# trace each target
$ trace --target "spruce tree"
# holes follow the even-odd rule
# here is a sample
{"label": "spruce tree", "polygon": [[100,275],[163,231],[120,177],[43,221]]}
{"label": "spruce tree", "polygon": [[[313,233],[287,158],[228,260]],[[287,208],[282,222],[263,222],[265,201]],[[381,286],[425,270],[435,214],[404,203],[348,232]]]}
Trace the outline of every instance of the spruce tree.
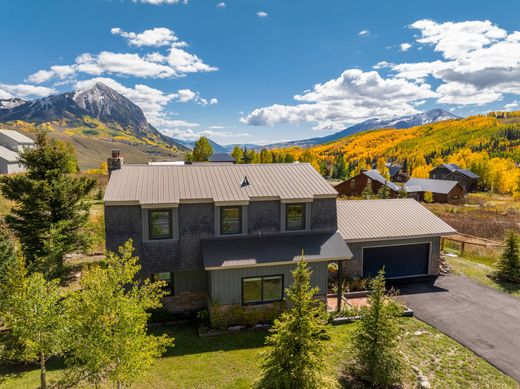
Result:
{"label": "spruce tree", "polygon": [[371,283],[371,292],[368,298],[368,307],[364,311],[358,327],[355,332],[353,341],[354,361],[353,373],[360,379],[378,387],[388,387],[401,381],[403,362],[399,342],[400,329],[397,320],[401,312],[400,306],[391,299],[385,295],[385,273],[382,269]]}
{"label": "spruce tree", "polygon": [[397,197],[400,198],[408,198],[408,194],[404,188],[405,187],[401,186],[398,192]]}
{"label": "spruce tree", "polygon": [[[26,148],[20,155],[20,161],[26,168],[25,174],[0,177],[0,190],[6,198],[15,202],[10,214],[5,217],[6,222],[20,241],[22,250],[30,271],[40,271],[50,278],[57,275],[62,269],[64,255],[75,250],[85,249],[89,242],[82,230],[88,219],[90,204],[84,199],[95,188],[95,180],[86,178],[73,176],[77,171],[77,162],[73,149],[68,145],[62,142],[48,139],[45,131],[41,131],[37,133],[36,148]],[[56,244],[58,240],[60,244],[60,250]]]}
{"label": "spruce tree", "polygon": [[390,195],[389,190],[386,184],[386,182],[384,186],[383,184],[379,190],[378,189],[377,197],[380,199],[386,199],[390,198]]}
{"label": "spruce tree", "polygon": [[287,289],[288,304],[290,308],[284,312],[275,321],[270,335],[265,342],[272,347],[265,355],[261,366],[263,373],[256,386],[260,388],[278,388],[291,389],[324,388],[330,386],[331,382],[323,375],[325,347],[323,343],[326,336],[326,314],[325,307],[314,299],[314,295],[318,292],[318,288],[312,288],[310,282],[311,271],[302,259],[293,272],[294,283]]}
{"label": "spruce tree", "polygon": [[497,276],[502,279],[513,282],[520,283],[520,237],[511,229],[507,234],[505,241],[505,246],[498,264],[498,269]]}

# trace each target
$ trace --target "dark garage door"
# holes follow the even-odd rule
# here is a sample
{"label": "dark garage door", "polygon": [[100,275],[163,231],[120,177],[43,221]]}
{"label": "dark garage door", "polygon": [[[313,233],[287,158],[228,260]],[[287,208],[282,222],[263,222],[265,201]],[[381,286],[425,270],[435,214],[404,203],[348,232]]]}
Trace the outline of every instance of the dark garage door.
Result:
{"label": "dark garage door", "polygon": [[364,248],[363,253],[363,277],[374,277],[380,269],[384,267],[387,278],[394,278],[410,276],[423,275],[428,274],[429,244],[424,242],[423,244],[403,245],[368,248]]}

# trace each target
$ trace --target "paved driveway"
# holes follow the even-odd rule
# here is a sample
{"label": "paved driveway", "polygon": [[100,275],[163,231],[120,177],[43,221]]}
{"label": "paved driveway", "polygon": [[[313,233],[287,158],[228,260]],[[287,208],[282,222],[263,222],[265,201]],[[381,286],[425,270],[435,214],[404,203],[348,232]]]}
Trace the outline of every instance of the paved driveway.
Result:
{"label": "paved driveway", "polygon": [[397,297],[414,311],[416,317],[438,329],[467,347],[516,380],[520,382],[520,298],[510,296],[475,282],[466,277],[451,274],[439,277],[434,284],[412,284],[399,287],[401,296]]}

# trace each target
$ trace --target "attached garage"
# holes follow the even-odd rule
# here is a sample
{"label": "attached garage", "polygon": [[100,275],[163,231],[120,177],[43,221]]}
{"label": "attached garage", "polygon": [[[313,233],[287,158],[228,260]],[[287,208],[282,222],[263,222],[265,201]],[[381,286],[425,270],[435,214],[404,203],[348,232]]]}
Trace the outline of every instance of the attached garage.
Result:
{"label": "attached garage", "polygon": [[349,278],[361,277],[366,278],[373,277],[384,266],[386,278],[395,279],[411,277],[434,276],[439,275],[440,249],[440,240],[443,235],[454,234],[456,231],[413,199],[387,199],[385,200],[338,200],[337,205],[339,231],[352,252],[352,259],[346,261],[344,266],[345,276]]}
{"label": "attached garage", "polygon": [[385,268],[386,278],[397,278],[428,275],[428,271],[430,255],[430,243],[418,243],[416,244],[406,244],[390,246],[367,247],[362,249],[363,277],[374,277],[380,269]]}

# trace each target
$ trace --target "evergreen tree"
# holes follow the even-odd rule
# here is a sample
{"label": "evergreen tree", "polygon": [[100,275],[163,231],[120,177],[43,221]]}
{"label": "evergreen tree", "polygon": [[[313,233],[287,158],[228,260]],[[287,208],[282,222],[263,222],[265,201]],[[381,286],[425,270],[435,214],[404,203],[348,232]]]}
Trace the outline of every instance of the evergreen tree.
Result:
{"label": "evergreen tree", "polygon": [[354,359],[355,363],[353,369],[354,374],[362,380],[368,382],[377,387],[387,387],[399,383],[402,375],[403,359],[400,351],[399,338],[400,329],[397,320],[401,313],[401,307],[390,298],[386,296],[384,270],[381,270],[371,283],[371,292],[368,298],[368,306],[363,313],[363,316],[355,333],[353,341]]}
{"label": "evergreen tree", "polygon": [[361,193],[361,196],[365,199],[369,199],[373,196],[374,192],[373,192],[371,183],[369,181]]}
{"label": "evergreen tree", "polygon": [[234,159],[235,158],[237,164],[241,164],[245,161],[243,161],[244,156],[243,151],[238,145],[235,145],[231,153],[231,155]]}
{"label": "evergreen tree", "polygon": [[323,342],[326,337],[326,314],[324,306],[315,300],[314,295],[320,290],[311,287],[310,281],[311,271],[304,262],[303,257],[293,272],[294,282],[287,290],[290,309],[282,313],[280,317],[276,319],[271,330],[271,334],[265,342],[272,347],[265,355],[262,364],[262,375],[257,384],[258,388],[285,388],[290,389],[325,388],[330,384],[323,374],[325,348]]}
{"label": "evergreen tree", "polygon": [[0,311],[0,320],[9,330],[8,337],[20,348],[14,351],[14,359],[40,364],[40,387],[43,389],[47,388],[46,365],[49,358],[62,355],[68,350],[68,321],[63,301],[63,296],[57,279],[50,281],[46,281],[42,273],[33,273],[28,275],[19,267],[13,270],[11,276],[17,279],[10,284],[15,286],[10,288]]}
{"label": "evergreen tree", "polygon": [[405,187],[401,186],[398,192],[397,197],[400,198],[408,198],[408,194],[404,188]]}
{"label": "evergreen tree", "polygon": [[386,184],[386,181],[385,184],[381,186],[382,187],[378,190],[377,197],[380,199],[386,199],[390,198],[390,194],[389,189]]}
{"label": "evergreen tree", "polygon": [[73,293],[68,300],[70,319],[74,327],[74,335],[71,341],[72,348],[68,362],[71,366],[70,375],[82,377],[96,385],[107,378],[118,386],[136,381],[149,368],[155,359],[161,356],[168,346],[173,345],[173,339],[166,336],[155,336],[147,334],[147,323],[150,316],[149,310],[161,307],[160,299],[165,293],[162,289],[164,282],[136,281],[135,277],[140,269],[138,258],[132,256],[133,250],[131,239],[119,248],[119,254],[107,253],[106,266],[93,266],[83,273],[80,283],[81,289]]}
{"label": "evergreen tree", "polygon": [[206,162],[213,153],[213,148],[210,143],[207,137],[201,136],[195,143],[192,154],[192,160],[195,162]]}
{"label": "evergreen tree", "polygon": [[[30,270],[40,271],[48,277],[54,276],[62,270],[64,254],[72,251],[85,249],[89,243],[86,235],[81,232],[88,219],[90,204],[84,199],[95,188],[95,180],[82,177],[76,177],[71,174],[76,172],[77,161],[73,150],[62,142],[48,140],[46,132],[41,131],[37,133],[36,148],[26,148],[20,155],[20,161],[26,168],[26,173],[12,176],[0,177],[0,190],[6,198],[15,202],[10,214],[5,217],[6,222],[20,240],[23,253]],[[50,252],[49,240],[60,241],[60,251],[55,244]],[[51,263],[47,262],[52,256]]]}
{"label": "evergreen tree", "polygon": [[505,246],[498,264],[498,270],[497,275],[502,279],[512,282],[520,283],[520,237],[511,229],[507,234],[505,241]]}

